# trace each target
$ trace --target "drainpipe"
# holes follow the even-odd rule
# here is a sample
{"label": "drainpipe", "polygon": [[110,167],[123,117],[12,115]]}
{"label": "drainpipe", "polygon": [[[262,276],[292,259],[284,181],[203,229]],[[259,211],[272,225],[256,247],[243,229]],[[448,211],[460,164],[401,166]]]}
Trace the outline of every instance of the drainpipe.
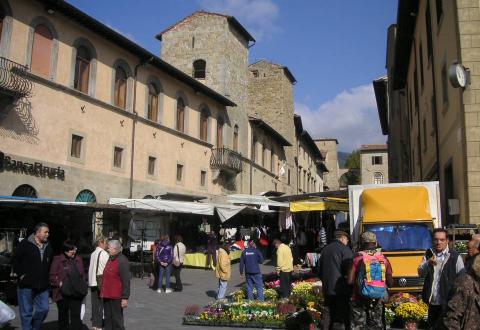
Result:
{"label": "drainpipe", "polygon": [[142,61],[137,64],[134,69],[134,81],[133,102],[133,106],[132,110],[133,114],[132,126],[131,145],[131,152],[130,173],[129,196],[130,199],[133,198],[133,180],[134,170],[135,148],[135,138],[136,124],[138,120],[138,114],[136,111],[136,105],[137,83],[138,69],[142,66],[147,64],[153,60],[153,57]]}

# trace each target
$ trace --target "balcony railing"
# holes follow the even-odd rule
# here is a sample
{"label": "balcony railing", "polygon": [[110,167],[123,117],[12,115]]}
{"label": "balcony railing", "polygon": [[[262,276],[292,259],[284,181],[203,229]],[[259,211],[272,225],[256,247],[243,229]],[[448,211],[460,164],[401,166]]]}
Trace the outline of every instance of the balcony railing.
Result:
{"label": "balcony railing", "polygon": [[242,171],[242,158],[240,154],[227,148],[217,148],[212,150],[212,154],[210,160],[210,166],[215,169],[223,170],[231,172],[238,173]]}
{"label": "balcony railing", "polygon": [[30,95],[33,85],[32,81],[28,77],[27,73],[29,68],[15,62],[9,60],[3,57],[0,57],[0,91],[13,97],[18,99],[19,98],[26,97]]}

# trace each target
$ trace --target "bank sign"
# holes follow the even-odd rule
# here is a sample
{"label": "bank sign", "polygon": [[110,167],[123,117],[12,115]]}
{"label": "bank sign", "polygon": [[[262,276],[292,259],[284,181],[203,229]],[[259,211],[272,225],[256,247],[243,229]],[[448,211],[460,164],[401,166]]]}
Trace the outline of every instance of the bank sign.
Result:
{"label": "bank sign", "polygon": [[65,171],[60,167],[55,168],[46,166],[39,162],[30,163],[12,159],[11,157],[4,154],[5,153],[0,152],[0,172],[7,171],[39,177],[51,179],[55,179],[63,181],[65,180]]}

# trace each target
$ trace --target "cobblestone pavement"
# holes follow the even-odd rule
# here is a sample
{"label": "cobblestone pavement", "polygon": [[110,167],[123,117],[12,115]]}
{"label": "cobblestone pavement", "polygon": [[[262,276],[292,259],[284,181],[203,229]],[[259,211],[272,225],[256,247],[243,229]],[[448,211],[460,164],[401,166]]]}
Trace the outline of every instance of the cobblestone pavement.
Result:
{"label": "cobblestone pavement", "polygon": [[[208,327],[192,326],[182,325],[182,317],[186,306],[192,304],[197,304],[202,306],[214,299],[216,293],[217,281],[213,271],[208,271],[196,269],[182,269],[182,281],[184,285],[183,292],[174,292],[169,294],[161,293],[152,290],[147,287],[147,279],[133,278],[131,282],[131,296],[129,300],[129,305],[125,312],[125,325],[126,329],[146,330],[155,329],[188,329],[193,330],[212,329]],[[58,315],[57,312],[56,304],[51,304],[49,313],[44,325],[43,329],[48,330],[58,329],[56,320]],[[245,282],[239,278],[238,263],[232,265],[232,280],[229,282],[227,292],[231,292],[236,290]],[[90,319],[90,296],[87,296],[86,303],[86,313],[84,319],[84,323],[90,328],[91,324]],[[17,318],[11,323],[11,327],[6,329],[21,329],[18,314],[18,307],[14,307]],[[262,266],[262,272],[268,273],[273,271],[273,266]],[[235,329],[231,328],[213,327],[217,330],[230,329]],[[174,282],[173,276],[171,281]]]}

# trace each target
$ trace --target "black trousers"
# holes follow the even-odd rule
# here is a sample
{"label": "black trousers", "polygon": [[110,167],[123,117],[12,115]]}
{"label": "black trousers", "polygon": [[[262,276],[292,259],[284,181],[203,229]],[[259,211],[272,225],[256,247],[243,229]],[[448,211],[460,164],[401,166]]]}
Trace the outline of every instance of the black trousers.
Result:
{"label": "black trousers", "polygon": [[104,330],[125,330],[124,326],[123,309],[121,305],[121,299],[103,299],[104,308],[105,316],[105,325]]}
{"label": "black trousers", "polygon": [[59,330],[81,330],[83,325],[80,317],[81,307],[83,299],[74,298],[70,297],[63,297],[61,300],[57,301],[58,315],[58,326]]}
{"label": "black trousers", "polygon": [[98,328],[102,328],[103,326],[103,304],[102,299],[100,296],[100,291],[98,287],[92,287],[90,288],[91,294],[92,316],[92,327]]}
{"label": "black trousers", "polygon": [[183,265],[178,266],[173,265],[173,271],[172,271],[175,278],[175,291],[182,291],[183,289],[183,287],[180,274],[183,267]]}
{"label": "black trousers", "polygon": [[290,296],[291,292],[291,284],[292,272],[280,272],[280,297],[283,298],[287,298]]}
{"label": "black trousers", "polygon": [[439,328],[441,319],[443,315],[443,310],[441,305],[429,305],[428,312],[428,319],[427,321],[428,329],[435,329]]}
{"label": "black trousers", "polygon": [[322,330],[333,330],[334,322],[338,321],[343,323],[345,330],[350,330],[350,313],[351,315],[349,296],[343,295],[325,295],[324,299],[323,322]]}

